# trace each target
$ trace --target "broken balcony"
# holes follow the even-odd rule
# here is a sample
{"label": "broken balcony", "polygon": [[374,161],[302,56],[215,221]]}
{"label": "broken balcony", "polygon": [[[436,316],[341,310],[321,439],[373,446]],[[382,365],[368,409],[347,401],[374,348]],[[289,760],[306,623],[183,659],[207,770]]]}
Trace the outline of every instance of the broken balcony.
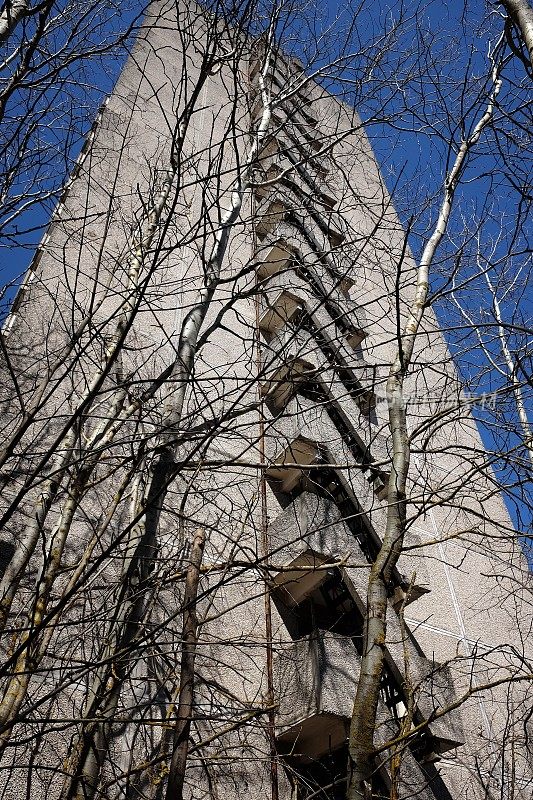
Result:
{"label": "broken balcony", "polygon": [[[269,523],[268,536],[274,548],[280,552],[279,559],[285,566],[284,571],[276,579],[278,586],[285,582],[284,576],[288,570],[293,581],[303,577],[301,558],[308,571],[320,553],[320,561],[341,560],[349,554],[350,564],[358,563],[358,567],[352,572],[350,568],[346,568],[346,574],[353,583],[354,590],[365,596],[366,573],[361,567],[373,561],[381,545],[381,541],[375,530],[383,530],[385,515],[381,508],[362,509],[341,482],[337,480],[332,491],[326,486],[320,491],[320,470],[314,468],[315,480],[313,487],[308,480],[301,492]],[[406,585],[405,573],[412,573],[412,559],[401,555],[392,577],[392,584],[399,590]],[[417,570],[417,579],[406,603],[411,603],[427,592],[428,574],[424,569]],[[402,650],[393,653],[395,658],[402,659]],[[427,675],[428,665],[424,662],[424,671],[420,674]],[[394,603],[395,596],[393,591],[390,600]],[[415,651],[413,658],[419,658]],[[311,563],[309,553],[313,554]],[[393,614],[391,625],[395,618]]]}
{"label": "broken balcony", "polygon": [[288,444],[276,457],[273,462],[265,471],[265,476],[275,493],[290,497],[291,493],[305,480],[308,469],[311,465],[319,465],[322,460],[321,448],[317,442],[299,436]]}
{"label": "broken balcony", "polygon": [[[263,385],[263,394],[274,392],[274,376],[278,375],[281,381],[285,381],[288,369],[296,360],[300,360],[302,365],[302,374],[314,372],[324,378],[324,382],[331,385],[337,383],[342,396],[350,395],[355,400],[362,414],[367,415],[375,402],[373,387],[373,370],[357,353],[344,348],[339,352],[341,342],[329,339],[323,329],[313,324],[313,320],[309,319],[307,324],[293,309],[293,319],[295,324],[276,324],[286,312],[280,308],[280,313],[271,313],[264,321],[267,343],[264,348],[264,370],[267,380]],[[279,397],[283,396],[289,399],[304,382],[300,381],[297,386],[293,385],[291,391],[286,394],[287,385],[281,385]],[[277,328],[272,335],[267,329],[267,325]]]}
{"label": "broken balcony", "polygon": [[296,355],[288,356],[283,364],[269,373],[267,379],[260,384],[260,394],[265,400],[268,407],[273,413],[277,413],[285,408],[292,398],[297,394],[299,389],[315,372],[313,365],[307,360]]}
{"label": "broken balcony", "polygon": [[325,631],[318,630],[312,634],[286,645],[276,654],[274,669],[276,684],[276,696],[282,698],[277,725],[277,742],[280,750],[294,755],[303,754],[311,758],[317,758],[343,745],[347,739],[358,670],[358,656],[351,639]]}
{"label": "broken balcony", "polygon": [[288,245],[282,240],[275,243],[265,255],[268,260],[269,266],[280,265],[276,272],[272,271],[271,276],[264,288],[265,294],[269,300],[285,292],[300,296],[302,304],[312,319],[314,314],[323,312],[321,322],[324,326],[328,322],[326,314],[329,318],[329,329],[334,324],[333,337],[339,336],[355,351],[366,336],[366,317],[363,310],[352,300],[343,296],[339,289],[323,284],[321,277],[317,274],[313,266],[300,264],[293,249],[291,258]]}
{"label": "broken balcony", "polygon": [[267,196],[257,207],[255,215],[256,222],[255,227],[257,238],[261,241],[270,233],[274,230],[279,223],[286,217],[287,212],[287,208],[284,202],[278,198],[274,198]]}
{"label": "broken balcony", "polygon": [[259,328],[262,334],[269,340],[296,316],[297,312],[301,310],[303,306],[303,300],[290,291],[280,290],[272,295],[268,294],[266,297],[262,298],[259,321]]}
{"label": "broken balcony", "polygon": [[459,709],[452,709],[441,716],[433,717],[450,706],[456,698],[450,670],[447,666],[435,664],[426,659],[415,664],[420,687],[417,696],[417,706],[422,718],[429,721],[428,730],[428,741],[425,747],[424,759],[429,761],[437,760],[440,755],[463,744],[466,740]]}
{"label": "broken balcony", "polygon": [[258,252],[255,259],[257,266],[257,275],[260,280],[265,280],[275,275],[279,272],[288,269],[297,254],[295,247],[286,240],[281,237],[279,237],[261,247]]}

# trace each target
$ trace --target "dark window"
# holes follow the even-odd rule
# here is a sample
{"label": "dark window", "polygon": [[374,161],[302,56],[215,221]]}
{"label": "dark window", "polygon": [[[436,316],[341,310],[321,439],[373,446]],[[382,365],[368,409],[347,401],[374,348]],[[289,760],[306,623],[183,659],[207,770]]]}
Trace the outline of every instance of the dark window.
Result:
{"label": "dark window", "polygon": [[284,600],[281,592],[274,592],[273,597],[279,612],[292,638],[297,639],[312,635],[317,630],[327,631],[351,638],[357,650],[361,653],[363,624],[363,618],[342,578],[339,568],[333,568],[325,573],[325,577],[320,581],[323,572],[317,573],[317,585],[300,603],[290,606]]}
{"label": "dark window", "polygon": [[292,763],[292,776],[298,787],[297,800],[304,800],[311,797],[321,800],[344,800],[346,793],[348,758],[347,745],[316,760],[309,759],[306,763]]}
{"label": "dark window", "polygon": [[0,541],[0,579],[2,579],[9,564],[15,552],[15,546],[12,542]]}
{"label": "dark window", "polygon": [[[297,800],[307,800],[307,798],[316,798],[316,800],[345,800],[347,787],[348,763],[348,744],[330,752],[318,759],[308,759],[304,760],[287,757],[285,760],[289,768],[288,772],[291,780],[297,787]],[[375,772],[372,778],[372,800],[389,800],[390,794],[385,781],[379,772]]]}

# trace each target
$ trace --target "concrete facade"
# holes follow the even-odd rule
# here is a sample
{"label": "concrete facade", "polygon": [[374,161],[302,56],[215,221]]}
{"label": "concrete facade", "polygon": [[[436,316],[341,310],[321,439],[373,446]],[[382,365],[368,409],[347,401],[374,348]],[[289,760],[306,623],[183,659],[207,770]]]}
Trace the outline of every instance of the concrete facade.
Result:
{"label": "concrete facade", "polygon": [[[208,531],[200,593],[195,712],[185,793],[189,798],[272,797],[272,746],[276,747],[280,799],[341,798],[346,787],[346,742],[359,665],[367,578],[385,527],[391,451],[384,386],[396,345],[396,271],[405,238],[357,114],[313,82],[304,82],[299,64],[279,56],[269,76],[273,94],[295,87],[274,111],[238,221],[234,223],[219,283],[208,312],[178,440],[178,469],[161,509],[149,619],[128,664],[128,679],[113,717],[97,797],[162,797],[173,713],[179,693],[183,584],[191,534],[199,525]],[[390,587],[385,669],[375,745],[396,738],[412,695],[414,725],[421,729],[402,750],[399,797],[431,799],[529,798],[533,782],[528,731],[527,640],[531,620],[527,569],[470,411],[462,402],[459,383],[436,317],[427,310],[409,379],[413,449],[405,545]],[[128,240],[168,168],[172,126],[198,81],[212,25],[193,4],[155,4],[105,107],[7,322],[8,344],[29,398],[84,318],[91,317],[73,362],[37,415],[18,460],[28,472],[76,408],[115,330],[118,309],[128,293]],[[55,583],[57,601],[81,558],[94,568],[55,628],[0,772],[1,798],[58,797],[92,683],[92,663],[101,661],[123,581],[131,498],[126,492],[107,528],[102,523],[141,441],[149,454],[156,446],[176,385],[164,382],[109,447],[79,507],[64,556],[65,576]],[[204,83],[187,130],[178,188],[145,260],[149,265],[120,366],[103,380],[87,413],[85,434],[93,430],[123,382],[131,404],[174,359],[183,320],[196,301],[210,251],[261,110],[257,86],[258,46],[242,45],[237,64],[223,62]],[[377,757],[373,797],[390,796],[390,749]],[[9,522],[4,540],[18,542],[32,497]],[[36,553],[14,613],[13,629],[32,588],[40,555]],[[402,316],[411,295],[415,265],[408,253],[402,280]],[[13,427],[18,421],[9,374],[4,397]],[[6,484],[8,502],[23,485],[24,472]],[[51,529],[65,502],[61,496],[49,515]]]}

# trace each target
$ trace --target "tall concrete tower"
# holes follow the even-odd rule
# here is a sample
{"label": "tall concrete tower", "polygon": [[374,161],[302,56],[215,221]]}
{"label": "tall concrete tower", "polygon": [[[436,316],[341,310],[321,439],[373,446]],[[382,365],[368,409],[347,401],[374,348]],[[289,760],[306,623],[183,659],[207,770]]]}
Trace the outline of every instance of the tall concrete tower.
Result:
{"label": "tall concrete tower", "polygon": [[[376,570],[390,508],[391,439],[385,386],[412,295],[416,268],[357,112],[310,78],[300,62],[281,53],[269,38],[270,27],[207,12],[193,3],[152,3],[126,65],[96,121],[4,327],[5,488],[1,559],[6,630],[0,776],[3,798],[292,798],[345,798],[348,786],[350,721],[367,640],[369,576]],[[386,638],[376,643],[382,655],[368,797],[434,800],[529,797],[532,787],[526,641],[531,615],[524,596],[527,570],[436,319],[427,308],[406,383],[411,459],[403,548],[387,579]]]}

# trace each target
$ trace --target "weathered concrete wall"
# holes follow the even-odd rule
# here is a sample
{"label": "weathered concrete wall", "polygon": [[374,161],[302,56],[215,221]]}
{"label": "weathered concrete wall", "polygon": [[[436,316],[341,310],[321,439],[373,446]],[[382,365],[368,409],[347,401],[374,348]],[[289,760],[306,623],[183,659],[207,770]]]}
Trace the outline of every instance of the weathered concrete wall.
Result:
{"label": "weathered concrete wall", "polygon": [[[314,85],[307,92],[320,135],[338,140],[323,161],[329,171],[324,180],[337,203],[334,212],[322,205],[300,176],[265,193],[294,212],[261,243],[284,235],[311,271],[320,276],[354,330],[363,327],[367,337],[352,347],[334,312],[315,297],[293,264],[257,289],[255,271],[245,269],[258,250],[256,200],[249,194],[231,239],[220,284],[204,325],[214,325],[199,354],[183,427],[191,432],[179,452],[184,464],[166,498],[161,518],[154,607],[138,666],[130,680],[104,780],[104,796],[118,796],[121,771],[139,763],[156,746],[164,708],[177,697],[183,571],[191,532],[201,524],[209,534],[201,583],[196,740],[214,739],[192,757],[188,796],[203,798],[212,791],[264,797],[268,794],[267,649],[299,651],[274,607],[274,641],[266,643],[263,572],[258,567],[268,533],[268,577],[308,550],[342,565],[357,608],[364,609],[368,562],[337,506],[309,492],[320,469],[310,448],[316,444],[377,543],[385,525],[386,503],[364,455],[367,450],[386,476],[390,454],[384,401],[371,411],[338,374],[341,365],[358,385],[382,399],[387,372],[396,346],[395,276],[405,237],[356,114]],[[93,318],[71,360],[73,365],[43,408],[25,443],[24,458],[37,462],[36,439],[43,448],[66,419],[99,364],[128,288],[128,242],[167,169],[176,114],[199,79],[199,56],[206,31],[200,19],[186,56],[172,33],[175,17],[152,27],[150,17],[105,108],[79,172],[52,223],[31,283],[20,298],[8,341],[26,393],[32,390],[87,313]],[[399,619],[391,604],[386,656],[402,681],[406,650],[415,664],[421,705],[426,716],[462,692],[515,668],[525,648],[519,629],[529,629],[529,612],[521,597],[525,568],[502,501],[482,469],[483,447],[468,408],[436,420],[442,396],[458,396],[458,382],[435,317],[427,311],[408,388],[410,393],[431,393],[435,401],[413,407],[410,423],[423,429],[414,439],[409,527],[395,592],[416,569],[419,595],[404,612],[413,637],[404,649]],[[187,132],[180,183],[151,252],[139,309],[126,340],[122,372],[134,398],[173,360],[182,319],[195,300],[220,216],[229,206],[236,165],[248,145],[250,121],[246,96],[235,97],[234,73],[224,66],[205,82]],[[107,633],[107,609],[115,605],[126,548],[120,538],[129,522],[127,498],[90,558],[111,550],[53,636],[43,678],[32,683],[31,700],[39,703],[50,685],[55,697],[27,713],[42,721],[44,708],[60,707],[65,729],[50,734],[43,720],[44,743],[30,757],[25,742],[12,752],[17,765],[15,786],[4,789],[4,797],[18,796],[31,773],[32,796],[52,799],[60,789],[56,777],[86,698],[92,670],[78,666],[100,657]],[[475,760],[484,779],[490,763],[497,761],[512,699],[504,688],[476,695],[465,703],[458,723],[449,715],[449,731],[464,730],[468,744],[440,763],[452,797],[484,798]],[[86,550],[140,439],[153,448],[175,385],[165,385],[144,407],[140,426],[128,425],[110,449],[101,478],[82,503],[67,551],[72,565]],[[317,401],[296,392],[281,412],[258,411],[259,393],[273,365],[283,364],[289,356],[303,358],[327,395]],[[277,327],[259,336],[257,317],[278,307],[280,292],[288,292],[313,321],[315,333],[297,331],[289,316],[268,323]],[[263,510],[260,483],[263,457],[277,480],[289,461],[295,495],[282,497],[268,486]],[[333,712],[347,724],[357,669],[356,657],[345,668],[346,682],[331,684],[343,701]],[[451,662],[439,675],[452,675],[445,701],[428,678],[430,662]],[[104,409],[121,379],[111,374],[98,391]],[[414,261],[405,260],[403,314],[412,288]],[[166,774],[156,771],[142,785],[154,793]],[[289,692],[279,692],[280,721],[292,701]],[[343,232],[344,240],[332,249],[327,226]],[[129,725],[127,704],[142,705],[143,722],[136,707]],[[246,64],[243,60],[238,89],[246,89]],[[309,471],[293,467],[307,452]],[[291,449],[298,438],[305,442],[295,460]],[[219,739],[213,735],[233,723],[235,728]],[[22,525],[14,520],[9,534],[16,538]],[[443,737],[447,716],[434,722]],[[408,763],[409,780],[421,767]],[[10,482],[11,497],[23,478]],[[70,676],[70,688],[56,690]]]}

